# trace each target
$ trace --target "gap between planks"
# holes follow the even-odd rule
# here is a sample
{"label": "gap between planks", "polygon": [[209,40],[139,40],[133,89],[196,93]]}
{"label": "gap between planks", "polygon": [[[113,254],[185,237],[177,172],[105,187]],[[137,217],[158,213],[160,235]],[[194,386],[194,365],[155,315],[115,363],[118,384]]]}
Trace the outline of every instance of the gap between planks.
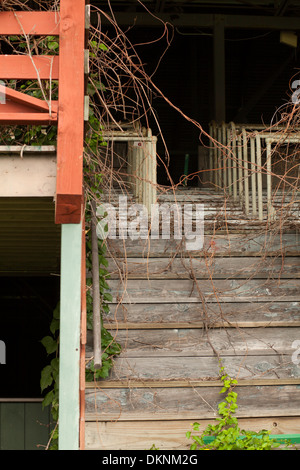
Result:
{"label": "gap between planks", "polygon": [[[125,330],[156,329],[204,329],[207,325],[203,322],[186,322],[178,323],[174,322],[166,323],[141,323],[125,322],[105,323],[104,321],[104,328],[112,330]],[[209,323],[209,328],[259,328],[276,327],[274,328],[287,327],[291,328],[294,327],[300,327],[300,321],[287,322],[283,321],[260,321],[254,322],[240,321],[236,321],[230,322],[225,320],[222,322],[215,322]]]}
{"label": "gap between planks", "polygon": [[[221,380],[167,380],[133,380],[110,380],[91,382],[86,382],[85,387],[87,389],[120,389],[127,388],[125,389],[140,388],[185,388],[208,387],[218,387],[222,386]],[[261,386],[300,385],[300,378],[288,379],[262,379],[252,380],[242,379],[238,381],[237,387],[250,386]]]}

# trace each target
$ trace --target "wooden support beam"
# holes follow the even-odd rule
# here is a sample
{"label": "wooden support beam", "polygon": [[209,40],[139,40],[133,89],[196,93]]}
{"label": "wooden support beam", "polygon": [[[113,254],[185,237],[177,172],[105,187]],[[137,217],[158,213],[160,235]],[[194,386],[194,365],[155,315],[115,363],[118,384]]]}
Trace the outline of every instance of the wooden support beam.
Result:
{"label": "wooden support beam", "polygon": [[219,123],[226,120],[225,86],[225,33],[224,26],[225,22],[224,17],[220,15],[216,15],[213,31],[213,43],[214,65],[214,120]]}
{"label": "wooden support beam", "polygon": [[27,80],[40,79],[50,79],[57,80],[59,77],[59,61],[58,56],[30,56],[26,55],[22,56],[18,55],[0,55],[0,79],[4,80],[19,79]]}
{"label": "wooden support beam", "polygon": [[56,223],[61,224],[72,223],[79,223],[82,216],[83,172],[84,112],[84,59],[85,37],[85,0],[65,0],[61,2],[60,43],[59,67],[60,71],[59,96],[59,114],[57,148],[57,179],[56,202]]}
{"label": "wooden support beam", "polygon": [[0,125],[27,124],[57,124],[57,117],[58,105],[56,101],[52,101],[48,103],[44,101],[17,91],[5,86],[0,85],[0,94],[3,98],[3,102],[0,105]]}
{"label": "wooden support beam", "polygon": [[0,35],[24,35],[24,33],[27,35],[49,35],[53,36],[59,34],[59,27],[60,17],[58,12],[35,12],[31,11],[26,12],[20,11],[16,12],[12,11],[5,11],[0,13]]}
{"label": "wooden support beam", "polygon": [[28,124],[33,125],[53,125],[57,123],[57,114],[54,113],[51,117],[48,113],[32,113],[28,114],[22,113],[9,112],[0,114],[0,125],[24,125]]}
{"label": "wooden support beam", "polygon": [[[5,99],[4,105],[9,101],[32,108],[32,110],[43,112],[49,112],[49,105],[45,101],[12,89],[8,87],[4,86],[0,84],[0,93]],[[51,109],[57,113],[58,105],[57,101],[51,101]],[[2,105],[0,108],[0,113],[4,111],[1,111],[6,107]]]}
{"label": "wooden support beam", "polygon": [[80,333],[81,311],[81,281],[82,231],[82,224],[62,225],[61,258],[60,319],[60,364],[59,375],[60,379],[59,390],[59,450],[78,450],[79,446],[79,429],[80,421],[79,417],[80,397],[80,378],[79,374],[80,352]]}

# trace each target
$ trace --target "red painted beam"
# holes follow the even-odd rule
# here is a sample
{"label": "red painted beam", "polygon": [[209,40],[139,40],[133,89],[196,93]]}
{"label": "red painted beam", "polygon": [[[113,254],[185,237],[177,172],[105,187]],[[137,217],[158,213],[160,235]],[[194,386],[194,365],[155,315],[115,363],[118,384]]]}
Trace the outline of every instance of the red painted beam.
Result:
{"label": "red painted beam", "polygon": [[57,124],[57,116],[58,106],[56,101],[51,102],[51,117],[50,114],[50,110],[48,104],[44,101],[4,86],[0,85],[0,93],[2,100],[5,98],[4,103],[0,103],[0,125],[5,125],[34,124]]}
{"label": "red painted beam", "polygon": [[59,12],[36,12],[6,11],[4,12],[0,12],[0,35],[25,35],[46,35],[55,36],[59,35],[59,29],[60,17]]}
{"label": "red painted beam", "polygon": [[[0,84],[0,96],[5,97],[5,101],[9,103],[18,104],[24,107],[34,110],[42,112],[49,112],[49,106],[45,101],[18,91],[6,86]],[[57,112],[58,105],[57,101],[51,101],[51,107],[53,111]],[[0,114],[5,107],[5,104],[0,104]]]}
{"label": "red painted beam", "polygon": [[83,204],[83,153],[84,131],[84,58],[85,36],[85,0],[61,0],[60,11],[60,43],[59,66],[60,73],[59,82],[59,113],[57,147],[57,177],[56,200],[56,214],[55,221],[59,224],[77,224],[82,220]]}
{"label": "red painted beam", "polygon": [[0,125],[24,125],[28,124],[33,125],[53,125],[57,124],[57,113],[52,113],[51,117],[48,113],[25,113],[8,112],[0,114]]}
{"label": "red painted beam", "polygon": [[20,79],[28,80],[40,78],[41,79],[50,79],[50,77],[54,80],[59,80],[59,60],[58,56],[32,56],[32,58],[27,55],[0,55],[0,80]]}

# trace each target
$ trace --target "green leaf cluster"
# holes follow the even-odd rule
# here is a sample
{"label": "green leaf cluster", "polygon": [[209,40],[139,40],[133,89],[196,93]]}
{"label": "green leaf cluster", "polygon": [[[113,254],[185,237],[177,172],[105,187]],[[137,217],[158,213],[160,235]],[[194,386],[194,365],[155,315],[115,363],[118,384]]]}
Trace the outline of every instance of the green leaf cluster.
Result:
{"label": "green leaf cluster", "polygon": [[[186,433],[186,437],[194,442],[190,446],[190,450],[271,450],[281,446],[276,440],[270,437],[270,431],[264,430],[257,432],[245,430],[239,427],[238,419],[234,416],[238,408],[237,401],[238,394],[232,390],[237,384],[237,380],[230,378],[222,366],[220,370],[221,379],[223,386],[220,393],[226,393],[225,398],[218,404],[218,416],[215,424],[210,424],[199,434],[193,434],[191,430]],[[200,423],[196,422],[192,424],[193,431],[200,432]],[[287,441],[286,446],[290,445]]]}
{"label": "green leaf cluster", "polygon": [[[46,392],[42,404],[43,409],[44,407],[51,406],[51,416],[56,424],[58,420],[59,402],[59,339],[60,317],[60,303],[58,303],[53,313],[53,317],[50,326],[50,331],[51,335],[46,336],[42,338],[41,342],[45,348],[47,353],[50,358],[50,364],[45,367],[41,372],[40,387],[42,392]],[[56,425],[51,435],[51,450],[57,449],[58,445],[58,426]]]}

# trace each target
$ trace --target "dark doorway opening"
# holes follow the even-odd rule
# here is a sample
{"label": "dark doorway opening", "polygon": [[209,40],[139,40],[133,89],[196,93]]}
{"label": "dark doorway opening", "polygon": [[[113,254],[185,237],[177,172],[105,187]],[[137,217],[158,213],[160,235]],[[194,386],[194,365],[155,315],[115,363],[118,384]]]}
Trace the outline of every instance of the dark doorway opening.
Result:
{"label": "dark doorway opening", "polygon": [[41,370],[50,362],[45,349],[40,340],[49,334],[49,328],[52,317],[53,311],[59,299],[59,275],[49,277],[4,277],[0,279],[0,340],[4,342],[6,351],[6,364],[2,364],[0,369],[1,377],[0,398],[41,398],[40,382]]}

